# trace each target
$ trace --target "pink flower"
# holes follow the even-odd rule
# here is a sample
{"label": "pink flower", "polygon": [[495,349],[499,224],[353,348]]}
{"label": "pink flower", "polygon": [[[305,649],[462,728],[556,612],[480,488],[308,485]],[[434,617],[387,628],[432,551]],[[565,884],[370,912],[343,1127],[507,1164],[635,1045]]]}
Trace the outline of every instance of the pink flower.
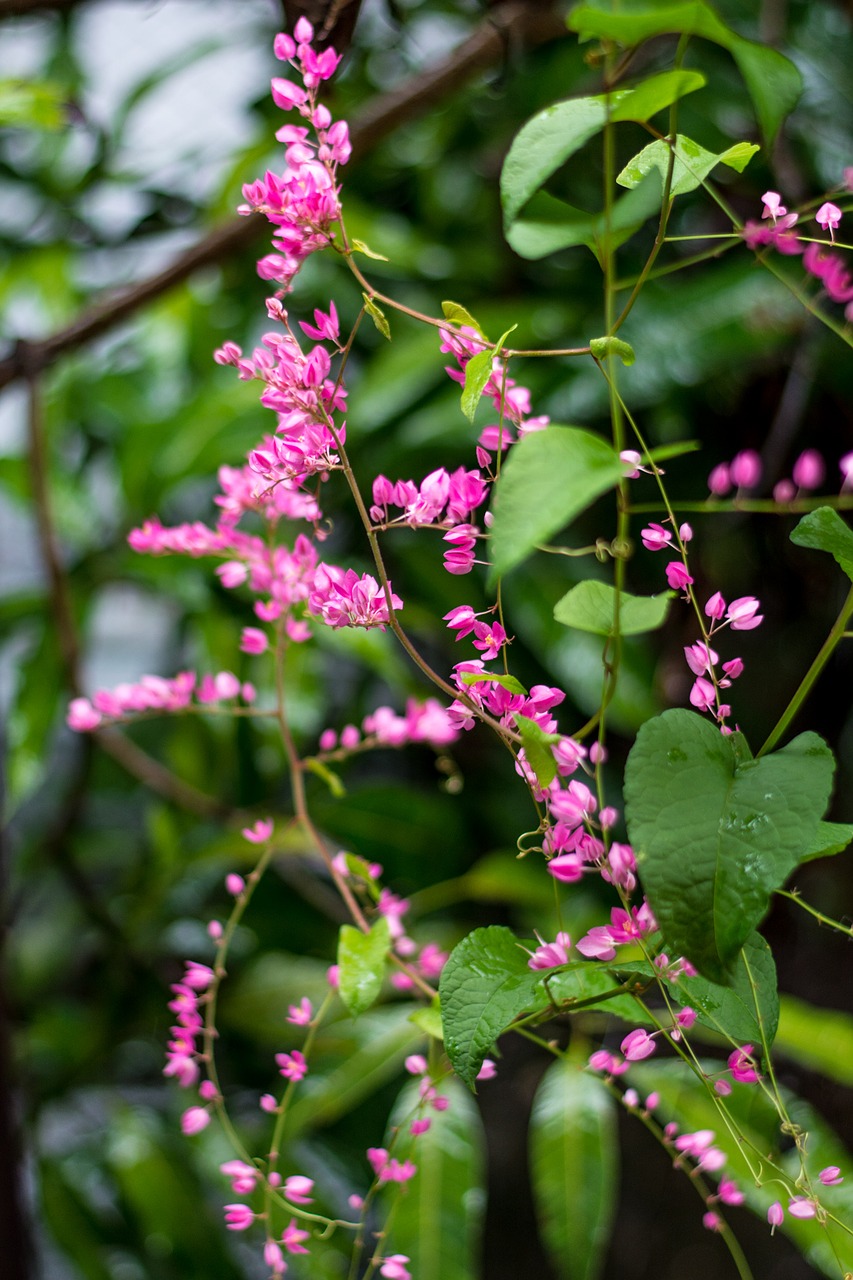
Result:
{"label": "pink flower", "polygon": [[220,1172],[231,1180],[233,1193],[241,1195],[251,1194],[254,1190],[256,1183],[260,1175],[257,1168],[237,1159],[220,1164]]}
{"label": "pink flower", "polygon": [[705,615],[714,620],[720,620],[724,616],[726,608],[726,604],[724,599],[719,592],[715,592],[708,600],[704,608]]}
{"label": "pink flower", "polygon": [[677,591],[682,590],[695,581],[690,574],[685,564],[680,561],[674,561],[667,564],[665,568],[666,577],[670,588]]}
{"label": "pink flower", "polygon": [[818,1176],[821,1183],[825,1186],[831,1186],[840,1184],[844,1179],[838,1166],[828,1166],[821,1170]]}
{"label": "pink flower", "polygon": [[588,1065],[592,1070],[604,1072],[609,1075],[617,1075],[624,1074],[628,1068],[628,1063],[603,1049],[594,1052],[589,1056]]}
{"label": "pink flower", "polygon": [[229,873],[225,879],[225,883],[226,891],[232,896],[237,897],[242,893],[245,888],[245,882],[242,876],[235,873]]}
{"label": "pink flower", "polygon": [[732,461],[729,468],[731,480],[739,489],[746,488],[751,488],[757,485],[761,479],[762,469],[761,459],[755,450],[743,450],[736,455]]}
{"label": "pink flower", "polygon": [[776,1227],[781,1225],[784,1220],[784,1211],[778,1200],[770,1205],[767,1212],[767,1218],[768,1222],[771,1226],[771,1236],[775,1231]]}
{"label": "pink flower", "polygon": [[625,1057],[629,1061],[639,1061],[654,1053],[656,1047],[653,1037],[639,1027],[627,1035],[623,1040],[620,1046]]}
{"label": "pink flower", "polygon": [[224,1206],[224,1213],[226,1225],[229,1230],[238,1231],[246,1230],[252,1225],[255,1216],[253,1212],[248,1206],[241,1204],[232,1204]]}
{"label": "pink flower", "polygon": [[666,529],[659,524],[653,522],[647,527],[641,530],[641,539],[645,548],[651,551],[663,550],[671,541],[673,536],[672,531]]}
{"label": "pink flower", "polygon": [[181,1129],[185,1136],[195,1135],[205,1129],[210,1123],[210,1114],[206,1108],[198,1107],[191,1107],[181,1115]]}
{"label": "pink flower", "polygon": [[251,843],[258,844],[264,843],[271,838],[274,827],[273,821],[270,819],[265,820],[259,820],[250,828],[243,829],[241,833],[246,840]]}
{"label": "pink flower", "polygon": [[293,1203],[303,1206],[311,1203],[314,1184],[312,1179],[302,1175],[292,1175],[285,1180],[283,1191],[286,1198]]}
{"label": "pink flower", "polygon": [[547,970],[569,963],[569,957],[568,953],[571,946],[571,939],[569,933],[559,932],[554,943],[546,944],[539,939],[541,944],[531,956],[528,962],[528,968],[535,970]]}
{"label": "pink flower", "polygon": [[307,997],[302,997],[298,1006],[290,1004],[286,1021],[294,1025],[298,1025],[305,1026],[310,1024],[313,1013],[311,1002]]}
{"label": "pink flower", "polygon": [[476,1077],[477,1081],[484,1080],[494,1079],[497,1074],[497,1068],[495,1062],[489,1058],[485,1058],[479,1071]]}
{"label": "pink flower", "polygon": [[301,1081],[307,1073],[308,1069],[306,1060],[303,1054],[296,1049],[291,1053],[283,1053],[274,1055],[282,1076],[295,1082]]}
{"label": "pink flower", "polygon": [[291,1254],[306,1254],[310,1251],[303,1246],[302,1241],[309,1239],[309,1232],[298,1229],[296,1225],[295,1219],[291,1219],[281,1238],[286,1250]]}
{"label": "pink flower", "polygon": [[781,202],[781,197],[779,193],[772,191],[768,191],[761,197],[764,205],[762,214],[762,218],[772,217],[774,224],[777,218],[783,216],[787,213],[787,209]]}
{"label": "pink flower", "polygon": [[743,1193],[732,1179],[723,1179],[719,1185],[718,1192],[720,1200],[724,1203],[730,1205],[739,1205],[743,1203],[745,1198]]}
{"label": "pink flower", "polygon": [[815,1201],[803,1196],[795,1196],[789,1201],[788,1208],[788,1212],[794,1217],[800,1219],[809,1219],[815,1216],[817,1207]]}
{"label": "pink flower", "polygon": [[97,728],[102,722],[102,715],[94,709],[90,701],[85,698],[76,698],[70,703],[67,715],[66,722],[71,729],[78,732],[86,732]]}
{"label": "pink flower", "polygon": [[287,1267],[282,1251],[278,1244],[273,1241],[269,1240],[265,1243],[263,1252],[265,1264],[270,1268],[274,1275],[282,1275],[286,1271]]}
{"label": "pink flower", "polygon": [[426,1059],[423,1055],[412,1054],[405,1059],[404,1066],[406,1071],[413,1075],[423,1075],[427,1072],[428,1066]]}
{"label": "pink flower", "polygon": [[698,677],[692,686],[689,697],[692,705],[701,711],[707,711],[712,709],[715,703],[716,695],[713,683],[702,677]]}
{"label": "pink flower", "polygon": [[752,597],[743,597],[732,601],[728,608],[726,616],[733,630],[750,630],[756,628],[763,620],[763,615],[758,615],[757,611],[760,607],[759,601]]}
{"label": "pink flower", "polygon": [[729,466],[725,463],[721,463],[716,466],[710,474],[707,481],[709,490],[714,496],[722,497],[729,493],[732,487],[732,483]]}
{"label": "pink flower", "polygon": [[838,226],[841,220],[842,212],[838,207],[830,202],[825,202],[818,210],[814,218],[824,230],[829,230],[831,239],[834,243],[834,231]]}
{"label": "pink flower", "polygon": [[266,651],[269,645],[269,641],[267,636],[264,632],[257,628],[249,627],[244,627],[242,633],[240,647],[243,652],[255,655],[259,655]]}
{"label": "pink flower", "polygon": [[411,1261],[407,1255],[395,1254],[387,1257],[380,1267],[380,1274],[387,1280],[411,1280],[411,1274],[406,1268],[405,1264]]}
{"label": "pink flower", "polygon": [[753,1045],[748,1044],[736,1050],[729,1056],[727,1063],[733,1078],[736,1082],[747,1083],[755,1083],[760,1078],[755,1066],[754,1061],[751,1056],[753,1052]]}
{"label": "pink flower", "polygon": [[712,1211],[708,1211],[703,1216],[702,1222],[704,1227],[709,1230],[718,1231],[722,1230],[722,1222],[718,1214]]}
{"label": "pink flower", "polygon": [[792,474],[793,480],[798,488],[811,490],[819,488],[825,477],[825,467],[822,456],[814,449],[808,449],[799,455],[794,464]]}

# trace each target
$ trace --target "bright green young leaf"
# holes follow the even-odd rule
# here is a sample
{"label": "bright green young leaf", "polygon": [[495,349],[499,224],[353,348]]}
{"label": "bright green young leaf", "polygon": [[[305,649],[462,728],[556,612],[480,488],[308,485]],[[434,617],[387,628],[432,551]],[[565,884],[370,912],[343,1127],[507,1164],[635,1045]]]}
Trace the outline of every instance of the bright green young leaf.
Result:
{"label": "bright green young leaf", "polygon": [[[679,134],[676,139],[675,158],[670,189],[670,198],[697,188],[720,162],[741,173],[752,156],[760,149],[756,144],[738,143],[718,154],[711,153],[685,135]],[[628,188],[635,188],[653,171],[660,173],[662,192],[670,164],[670,146],[664,139],[649,144],[630,161],[616,178],[617,183]]]}
{"label": "bright green young leaf", "polygon": [[491,375],[494,360],[501,350],[506,339],[517,326],[513,326],[505,332],[493,348],[478,353],[469,359],[465,369],[465,379],[461,399],[462,410],[469,421],[473,422],[477,406]]}
{"label": "bright green young leaf", "polygon": [[60,130],[67,122],[66,106],[67,95],[60,85],[46,82],[37,83],[16,78],[5,78],[0,81],[0,128],[25,128],[48,131]]}
{"label": "bright green young leaf", "polygon": [[313,757],[307,757],[304,761],[305,768],[324,782],[333,796],[337,799],[343,798],[346,794],[346,789],[339,775],[332,770],[323,762]]}
{"label": "bright green young leaf", "polygon": [[387,917],[381,915],[366,934],[353,926],[343,925],[340,932],[337,959],[340,970],[339,993],[348,1011],[355,1017],[369,1009],[375,1002],[379,995],[384,977],[386,959],[390,944],[390,935]]}
{"label": "bright green young leaf", "polygon": [[853,532],[836,512],[830,507],[821,507],[803,517],[790,535],[791,541],[800,546],[824,551],[832,555],[847,576],[853,579]]}
{"label": "bright green young leaf", "polygon": [[598,436],[576,427],[551,426],[542,431],[530,433],[513,447],[503,467],[496,487],[493,507],[494,519],[490,541],[493,578],[502,575],[525,559],[538,543],[546,541],[600,496],[616,485],[625,473],[625,467],[609,443]]}
{"label": "bright green young leaf", "polygon": [[832,822],[820,821],[807,849],[801,856],[800,861],[806,862],[844,852],[853,841],[853,825]]}
{"label": "bright green young leaf", "polygon": [[386,339],[391,340],[391,332],[389,323],[383,311],[367,293],[363,293],[364,307],[366,314],[370,316],[376,328]]}
{"label": "bright green young leaf", "polygon": [[410,1081],[399,1094],[390,1118],[388,1142],[399,1129],[394,1152],[400,1160],[411,1159],[419,1170],[402,1197],[397,1197],[390,1234],[390,1248],[410,1258],[412,1273],[420,1280],[475,1280],[479,1273],[480,1237],[485,1206],[485,1143],[482,1124],[476,1102],[460,1084],[452,1078],[441,1084],[440,1091],[450,1102],[445,1111],[429,1111],[430,1128],[415,1139],[409,1133],[409,1123],[416,1113],[419,1096],[418,1082]]}
{"label": "bright green young leaf", "polygon": [[384,255],[373,250],[361,239],[354,239],[352,242],[352,249],[364,255],[373,260],[386,262],[390,260]]}
{"label": "bright green young leaf", "polygon": [[527,761],[534,772],[540,788],[546,788],[556,775],[557,765],[550,745],[560,740],[558,734],[546,734],[536,722],[523,715],[515,713],[515,721],[521,737]]}
{"label": "bright green young leaf", "polygon": [[[661,626],[666,619],[670,597],[669,593],[648,597],[638,597],[625,592],[619,593],[609,584],[590,579],[576,584],[554,606],[554,617],[558,622],[576,629],[602,635],[633,635],[653,630]],[[619,600],[618,628],[616,624],[616,610],[617,596]]]}
{"label": "bright green young leaf", "polygon": [[633,348],[626,342],[614,336],[606,336],[597,338],[591,340],[589,345],[592,356],[598,361],[602,361],[611,356],[618,356],[626,367],[635,363],[635,354]]}
{"label": "bright green young leaf", "polygon": [[[775,1105],[760,1088],[737,1086],[725,1102],[735,1124],[725,1125],[710,1091],[697,1087],[697,1077],[679,1061],[649,1061],[632,1065],[631,1079],[642,1096],[654,1090],[661,1098],[655,1114],[662,1122],[676,1121],[683,1133],[709,1129],[715,1133],[714,1145],[726,1154],[725,1176],[734,1178],[746,1199],[746,1206],[757,1215],[765,1230],[768,1205],[786,1198],[768,1163],[757,1155],[766,1152],[794,1183],[800,1175],[800,1159],[796,1147],[783,1135]],[[821,1199],[839,1222],[799,1219],[788,1213],[780,1229],[815,1267],[834,1280],[853,1270],[853,1240],[847,1226],[853,1219],[853,1185],[848,1178],[842,1185],[825,1190],[818,1181],[819,1170],[832,1164],[849,1169],[852,1157],[816,1109],[785,1090],[781,1093],[792,1122],[808,1135],[806,1143],[806,1167]],[[700,1067],[711,1076],[721,1068],[719,1062],[700,1062]],[[762,1172],[762,1185],[756,1186],[751,1170],[757,1162]]]}
{"label": "bright green young leaf", "polygon": [[853,1017],[850,1013],[814,1006],[784,994],[780,1002],[780,1018],[776,1041],[777,1052],[848,1087],[853,1087]]}
{"label": "bright green young leaf", "polygon": [[530,1172],[540,1231],[556,1274],[563,1280],[595,1280],[600,1275],[613,1221],[618,1181],[618,1150],[616,1105],[599,1079],[582,1071],[578,1062],[556,1061],[545,1073],[534,1100],[530,1123]]}
{"label": "bright green young leaf", "polygon": [[454,1069],[463,1081],[472,1088],[483,1061],[499,1036],[520,1013],[548,1007],[549,1002],[542,986],[541,974],[528,968],[528,956],[510,930],[502,926],[489,926],[473,931],[455,947],[442,971],[439,990],[446,1052]]}
{"label": "bright green young leaf", "polygon": [[737,64],[753,103],[762,131],[768,142],[772,141],[782,122],[796,104],[802,91],[802,76],[791,61],[771,48],[745,39],[722,22],[711,5],[698,0],[672,4],[650,4],[645,8],[626,9],[620,0],[598,0],[595,4],[580,5],[572,10],[567,19],[568,27],[577,32],[582,40],[594,38],[612,40],[626,48],[663,34],[693,34],[717,43],[728,50]]}
{"label": "bright green young leaf", "polygon": [[758,933],[752,933],[735,962],[732,985],[722,986],[699,976],[691,978],[681,977],[671,985],[683,1003],[695,1009],[700,1022],[739,1044],[751,1042],[759,1052],[764,1041],[771,1046],[775,1037],[779,1019],[779,1002],[775,965],[770,947]]}
{"label": "bright green young leaf", "polygon": [[441,305],[444,317],[451,323],[470,326],[475,329],[485,338],[484,331],[479,323],[464,306],[451,300],[444,300]]}
{"label": "bright green young leaf", "polygon": [[687,956],[705,978],[728,985],[734,980],[733,966],[743,944],[765,914],[770,894],[785,881],[808,847],[829,798],[834,766],[832,752],[817,735],[805,732],[781,750],[757,760],[749,759],[741,734],[724,737],[715,726],[694,712],[674,708],[642,725],[625,767],[625,817],[645,890],[670,952]]}
{"label": "bright green young leaf", "polygon": [[471,686],[485,682],[498,684],[512,693],[527,697],[527,691],[518,679],[511,675],[474,672],[466,672],[461,675],[462,683],[467,686]]}

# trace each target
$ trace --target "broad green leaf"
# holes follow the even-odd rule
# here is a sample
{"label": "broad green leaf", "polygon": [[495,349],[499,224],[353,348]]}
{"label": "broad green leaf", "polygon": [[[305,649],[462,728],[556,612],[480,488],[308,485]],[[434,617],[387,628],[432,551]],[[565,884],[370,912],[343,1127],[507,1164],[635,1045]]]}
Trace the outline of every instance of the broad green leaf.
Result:
{"label": "broad green leaf", "polygon": [[590,340],[591,355],[598,361],[602,361],[611,356],[618,356],[626,367],[635,363],[635,354],[633,348],[626,342],[614,336],[606,336]]}
{"label": "broad green leaf", "polygon": [[367,934],[350,924],[341,926],[338,948],[337,959],[340,970],[339,993],[346,1007],[354,1017],[364,1012],[374,1004],[380,993],[384,977],[386,959],[390,944],[390,932],[387,917],[379,916]]}
{"label": "broad green leaf", "polygon": [[567,20],[568,27],[577,32],[582,40],[593,38],[612,40],[626,47],[631,47],[656,36],[670,33],[691,34],[713,41],[729,51],[737,64],[751,98],[762,130],[768,142],[772,141],[780,125],[796,104],[802,91],[802,75],[791,61],[771,48],[745,39],[722,22],[711,5],[698,0],[672,4],[654,4],[626,11],[619,0],[599,0],[596,4],[582,5],[573,9]]}
{"label": "broad green leaf", "polygon": [[572,206],[545,191],[536,192],[527,205],[524,216],[505,226],[505,237],[512,248],[522,257],[535,260],[565,248],[586,245],[601,261],[608,250],[614,250],[631,237],[660,206],[660,190],[657,179],[650,179],[615,202],[608,216],[603,213],[590,213]]}
{"label": "broad green leaf", "polygon": [[650,966],[642,962],[606,965],[596,961],[580,961],[572,963],[564,969],[548,977],[548,991],[554,1002],[565,1012],[570,1013],[583,1009],[599,1009],[629,1021],[638,1022],[647,1021],[639,1004],[629,992],[633,989],[640,996],[655,985],[656,973]]}
{"label": "broad green leaf", "polygon": [[847,576],[853,579],[853,532],[835,511],[828,507],[821,507],[803,517],[790,535],[791,541],[800,546],[824,551],[832,555]]}
{"label": "broad green leaf", "polygon": [[[741,173],[759,147],[755,144],[738,143],[717,154],[708,151],[687,136],[679,134],[676,139],[675,154],[670,191],[671,198],[697,188],[720,162]],[[657,171],[661,176],[661,193],[669,170],[671,149],[667,141],[659,140],[649,144],[630,161],[616,178],[617,183],[628,188],[635,188],[652,172]]]}
{"label": "broad green leaf", "polygon": [[541,974],[528,968],[528,956],[509,929],[502,926],[490,926],[473,931],[455,947],[442,971],[439,990],[446,1052],[453,1068],[464,1082],[472,1088],[483,1061],[499,1036],[517,1016],[524,1012],[547,1007],[549,1002],[541,983]]}
{"label": "broad green leaf", "polygon": [[784,882],[807,848],[828,801],[834,768],[832,753],[817,735],[805,732],[781,750],[757,760],[750,759],[741,734],[726,736],[696,713],[673,708],[643,725],[628,758],[625,774],[625,816],[645,890],[670,952],[685,955],[707,979],[729,985],[733,980],[733,966],[741,947],[765,914],[770,894]]}
{"label": "broad green leaf", "polygon": [[418,1170],[403,1196],[397,1197],[390,1232],[390,1250],[404,1254],[411,1262],[412,1273],[420,1280],[475,1280],[479,1274],[480,1236],[485,1206],[485,1144],[483,1128],[475,1101],[458,1082],[451,1077],[440,1085],[440,1093],[448,1097],[449,1107],[440,1113],[427,1108],[430,1129],[413,1139],[407,1129],[418,1110],[419,1082],[409,1082],[401,1092],[391,1114],[388,1141],[399,1128],[394,1154],[401,1159],[412,1159]]}
{"label": "broad green leaf", "polygon": [[768,1046],[772,1045],[779,1021],[779,1001],[774,960],[769,946],[759,934],[752,933],[735,961],[732,985],[722,986],[699,976],[691,978],[681,977],[672,986],[681,1001],[696,1010],[698,1021],[740,1044],[751,1042],[759,1053],[765,1040]]}
{"label": "broad green leaf", "polygon": [[[727,1126],[718,1101],[681,1062],[648,1061],[632,1065],[631,1080],[643,1096],[654,1090],[661,1098],[654,1115],[661,1122],[675,1121],[685,1133],[709,1128],[715,1134],[714,1145],[726,1154],[725,1176],[734,1178],[745,1196],[747,1207],[757,1214],[765,1229],[767,1208],[778,1199],[787,1204],[787,1197],[767,1159],[772,1158],[794,1184],[800,1174],[799,1152],[784,1133],[774,1104],[760,1088],[735,1084],[733,1094],[725,1100],[725,1108],[735,1122]],[[853,1220],[853,1185],[848,1178],[842,1186],[823,1188],[816,1177],[821,1168],[835,1164],[846,1170],[851,1164],[851,1155],[814,1108],[785,1089],[780,1091],[792,1122],[806,1133],[806,1168],[823,1204],[841,1221],[821,1224],[815,1219],[802,1221],[787,1213],[781,1229],[812,1265],[834,1280],[853,1269],[853,1238],[846,1226]],[[700,1062],[700,1068],[713,1078],[721,1065],[717,1062]],[[749,1166],[760,1171],[762,1185],[757,1187]]]}
{"label": "broad green leaf", "polygon": [[527,691],[516,677],[509,675],[487,673],[467,672],[461,674],[462,683],[469,687],[477,684],[486,682],[498,684],[512,693],[527,697]]}
{"label": "broad green leaf", "polygon": [[537,723],[524,715],[516,713],[514,718],[521,737],[527,762],[535,774],[540,788],[546,788],[556,775],[557,767],[551,747],[552,743],[559,741],[559,735],[545,733]]}
{"label": "broad green leaf", "polygon": [[618,1176],[618,1152],[616,1105],[599,1079],[582,1071],[576,1062],[562,1060],[553,1064],[544,1075],[534,1100],[530,1124],[530,1173],[540,1230],[556,1274],[563,1280],[595,1280],[600,1275],[615,1211]]}
{"label": "broad green leaf", "polygon": [[506,331],[494,346],[471,357],[465,367],[465,379],[461,399],[462,410],[469,421],[473,422],[477,406],[492,373],[493,362],[500,352],[507,337],[518,326],[514,325]]}
{"label": "broad green leaf", "polygon": [[853,825],[847,824],[820,821],[807,850],[801,855],[800,862],[806,862],[844,852],[853,840]]}
{"label": "broad green leaf", "polygon": [[853,1016],[847,1012],[817,1007],[784,994],[780,1001],[780,1016],[775,1051],[846,1086],[853,1086]]}
{"label": "broad green leaf", "polygon": [[102,1223],[73,1180],[64,1176],[61,1163],[55,1158],[41,1161],[38,1172],[39,1211],[43,1229],[59,1244],[66,1258],[74,1263],[85,1280],[112,1280],[114,1272],[109,1265],[108,1251],[112,1242]]}
{"label": "broad green leaf", "polygon": [[[625,592],[619,593],[609,584],[590,579],[576,584],[554,606],[554,617],[558,622],[576,629],[602,635],[633,635],[657,629],[665,622],[670,600],[669,593],[648,597],[638,597]],[[617,595],[619,599],[618,628],[616,624],[616,611]]]}
{"label": "broad green leaf", "polygon": [[383,311],[367,293],[363,293],[364,307],[366,314],[370,316],[376,328],[386,339],[391,340],[391,332],[389,323]]}
{"label": "broad green leaf", "polygon": [[634,89],[621,89],[609,94],[573,99],[552,105],[529,120],[516,136],[505,159],[501,176],[501,198],[507,227],[515,220],[526,203],[563,164],[610,121],[647,119],[682,96],[702,86],[705,78],[694,72],[671,71],[652,77]]}
{"label": "broad green leaf", "polygon": [[484,331],[479,323],[464,306],[451,300],[446,300],[441,303],[444,318],[454,324],[467,325],[475,329],[485,338]]}
{"label": "broad green leaf", "polygon": [[525,559],[538,543],[545,541],[621,480],[625,473],[625,466],[610,445],[600,437],[576,427],[550,426],[544,430],[528,434],[511,449],[496,486],[493,507],[494,519],[490,542],[493,578],[502,575]]}

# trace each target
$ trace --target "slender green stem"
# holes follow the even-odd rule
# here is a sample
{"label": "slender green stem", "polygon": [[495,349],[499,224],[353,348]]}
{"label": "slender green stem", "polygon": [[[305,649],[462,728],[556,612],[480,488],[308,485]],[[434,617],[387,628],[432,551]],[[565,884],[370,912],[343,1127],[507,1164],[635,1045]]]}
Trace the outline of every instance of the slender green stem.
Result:
{"label": "slender green stem", "polygon": [[844,637],[847,624],[853,615],[853,587],[851,587],[840,612],[824,643],[774,728],[757,754],[758,758],[769,751],[783,735],[796,715],[837,646]]}
{"label": "slender green stem", "polygon": [[797,890],[789,891],[777,889],[776,894],[793,902],[824,925],[853,938],[853,926],[844,924],[824,914],[803,900]]}

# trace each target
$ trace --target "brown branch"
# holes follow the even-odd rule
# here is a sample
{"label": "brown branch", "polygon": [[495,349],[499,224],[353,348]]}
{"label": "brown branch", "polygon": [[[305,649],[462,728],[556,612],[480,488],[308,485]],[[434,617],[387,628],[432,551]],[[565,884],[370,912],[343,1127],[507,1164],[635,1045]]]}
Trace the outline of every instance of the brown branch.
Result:
{"label": "brown branch", "polygon": [[[374,98],[356,116],[350,125],[354,160],[366,154],[402,124],[422,115],[431,107],[452,94],[477,73],[498,62],[508,51],[520,45],[534,47],[564,35],[566,27],[548,0],[533,5],[522,0],[508,0],[494,9],[453,54],[432,68],[415,75],[400,86]],[[51,366],[59,357],[104,334],[146,304],[186,280],[199,269],[224,260],[248,246],[269,226],[264,219],[246,216],[218,227],[160,272],[116,294],[102,299],[62,330],[40,341],[16,343],[10,355],[0,361],[0,389],[22,376],[32,376]]]}

